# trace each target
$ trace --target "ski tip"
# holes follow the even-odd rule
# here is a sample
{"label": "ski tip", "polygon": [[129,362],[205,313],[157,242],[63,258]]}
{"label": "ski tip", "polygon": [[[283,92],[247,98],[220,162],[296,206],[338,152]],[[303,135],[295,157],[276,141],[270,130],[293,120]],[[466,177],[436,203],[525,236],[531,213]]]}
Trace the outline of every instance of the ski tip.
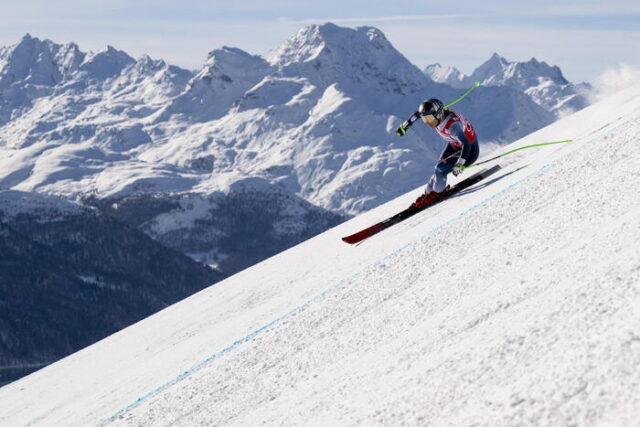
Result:
{"label": "ski tip", "polygon": [[352,236],[354,235],[350,236],[342,237],[341,240],[346,243],[352,245],[364,239],[365,238],[360,238],[360,236]]}

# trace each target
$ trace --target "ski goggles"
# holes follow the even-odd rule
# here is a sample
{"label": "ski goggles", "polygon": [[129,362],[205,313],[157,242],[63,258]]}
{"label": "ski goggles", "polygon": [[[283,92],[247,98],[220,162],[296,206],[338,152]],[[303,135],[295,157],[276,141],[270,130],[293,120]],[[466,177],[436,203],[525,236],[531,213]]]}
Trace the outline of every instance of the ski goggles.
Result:
{"label": "ski goggles", "polygon": [[425,114],[420,116],[423,122],[429,125],[434,125],[437,123],[437,119],[436,118],[433,114],[429,113]]}

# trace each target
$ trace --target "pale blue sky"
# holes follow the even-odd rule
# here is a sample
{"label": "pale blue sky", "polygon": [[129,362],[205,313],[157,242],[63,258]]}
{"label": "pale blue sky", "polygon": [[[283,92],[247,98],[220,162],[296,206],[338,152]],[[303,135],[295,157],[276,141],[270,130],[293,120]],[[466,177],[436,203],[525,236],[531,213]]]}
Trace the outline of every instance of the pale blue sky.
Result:
{"label": "pale blue sky", "polygon": [[208,51],[224,45],[238,47],[251,53],[264,55],[276,48],[300,28],[309,24],[330,22],[349,27],[368,25],[381,29],[398,50],[420,68],[434,62],[455,66],[467,74],[496,52],[510,60],[524,61],[533,57],[561,67],[567,78],[575,82],[592,81],[603,72],[622,63],[640,68],[640,0],[531,1],[459,0],[455,2],[328,0],[314,2],[279,0],[233,2],[229,1],[177,0],[111,0],[107,2],[88,0],[26,0],[21,2],[2,0],[0,8],[0,46],[13,45],[26,33],[60,43],[75,41],[85,51],[102,49],[108,44],[137,56],[144,53],[190,69],[200,69]]}

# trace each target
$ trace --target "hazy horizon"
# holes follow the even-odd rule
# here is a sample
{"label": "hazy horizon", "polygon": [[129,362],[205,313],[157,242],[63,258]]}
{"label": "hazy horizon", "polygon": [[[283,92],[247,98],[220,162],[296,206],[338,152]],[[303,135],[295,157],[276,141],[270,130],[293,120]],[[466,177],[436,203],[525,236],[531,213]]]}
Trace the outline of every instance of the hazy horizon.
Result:
{"label": "hazy horizon", "polygon": [[550,1],[527,1],[506,5],[494,0],[478,4],[469,0],[462,0],[454,6],[442,4],[417,4],[405,1],[369,3],[358,0],[348,3],[327,0],[320,5],[278,0],[271,0],[257,4],[220,4],[198,0],[176,3],[164,0],[155,2],[144,1],[133,4],[120,0],[88,6],[79,0],[63,0],[54,4],[38,0],[26,4],[5,5],[0,20],[0,46],[14,45],[26,34],[60,43],[76,42],[83,51],[96,51],[111,45],[134,56],[145,54],[188,69],[201,69],[208,52],[223,45],[237,47],[250,53],[265,56],[305,25],[329,22],[346,27],[373,26],[380,29],[400,52],[421,69],[432,63],[454,66],[467,75],[496,52],[510,61],[527,61],[533,57],[561,68],[571,82],[593,81],[611,69],[626,65],[640,68],[640,54],[628,47],[640,44],[640,5],[630,1],[616,1],[603,4],[593,1],[572,2],[559,6]]}

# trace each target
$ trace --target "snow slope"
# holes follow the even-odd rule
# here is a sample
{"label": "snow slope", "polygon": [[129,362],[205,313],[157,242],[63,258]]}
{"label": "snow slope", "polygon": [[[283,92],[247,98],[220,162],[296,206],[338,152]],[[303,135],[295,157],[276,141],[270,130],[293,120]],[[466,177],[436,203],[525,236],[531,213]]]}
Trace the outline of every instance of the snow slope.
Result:
{"label": "snow slope", "polygon": [[494,177],[354,247],[343,244],[338,238],[405,208],[420,190],[411,192],[240,273],[94,345],[0,390],[0,425],[191,425],[320,424],[531,425],[536,424],[631,425],[640,418],[640,257],[640,204],[638,197],[640,162],[636,136],[640,130],[640,87],[634,87],[583,110],[514,143],[512,147],[573,137],[574,143],[518,152],[503,159],[503,170]]}

